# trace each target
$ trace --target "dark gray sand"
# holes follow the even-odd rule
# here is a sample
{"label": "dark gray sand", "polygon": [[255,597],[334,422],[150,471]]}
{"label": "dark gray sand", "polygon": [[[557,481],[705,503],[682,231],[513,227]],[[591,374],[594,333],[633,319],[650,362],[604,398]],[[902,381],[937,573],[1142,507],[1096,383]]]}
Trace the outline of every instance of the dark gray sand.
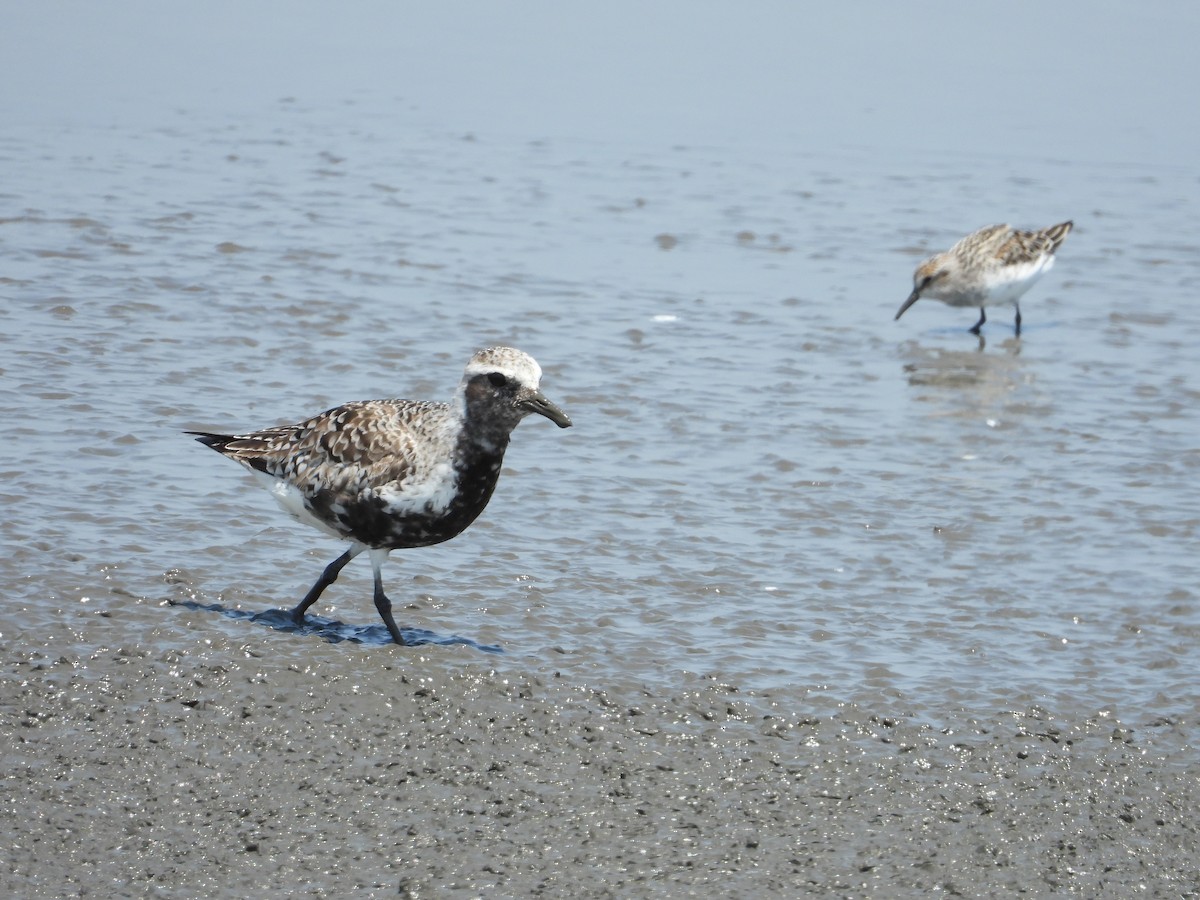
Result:
{"label": "dark gray sand", "polygon": [[[257,896],[553,897],[974,896],[1188,897],[1200,892],[1200,778],[1190,723],[1148,716],[1133,726],[1103,714],[1071,720],[1034,707],[984,714],[946,711],[936,727],[916,720],[901,697],[840,706],[813,692],[811,701],[747,695],[714,680],[680,675],[677,693],[626,683],[595,684],[505,655],[496,666],[476,649],[335,646],[301,636],[251,631],[245,643],[198,641],[193,649],[158,650],[99,646],[77,656],[5,644],[3,674],[3,856],[0,897],[244,897]],[[309,664],[272,661],[273,645],[308,640]]]}

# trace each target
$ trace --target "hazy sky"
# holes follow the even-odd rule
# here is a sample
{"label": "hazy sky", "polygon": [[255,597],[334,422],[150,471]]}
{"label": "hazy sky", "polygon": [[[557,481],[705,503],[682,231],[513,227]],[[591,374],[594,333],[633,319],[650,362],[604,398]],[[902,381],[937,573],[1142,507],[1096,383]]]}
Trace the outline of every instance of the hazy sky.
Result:
{"label": "hazy sky", "polygon": [[356,101],[377,112],[396,102],[437,127],[502,135],[662,143],[778,143],[825,152],[845,147],[998,154],[1191,167],[1200,148],[1191,93],[1200,82],[1200,57],[1190,45],[1200,30],[1200,8],[1187,4],[1125,4],[1089,2],[980,4],[871,2],[846,4],[663,2],[609,2],[598,4],[215,2],[191,4],[140,2],[4,3],[5,26],[0,32],[0,119],[10,124],[161,124],[181,112],[255,114],[290,96],[305,104]]}

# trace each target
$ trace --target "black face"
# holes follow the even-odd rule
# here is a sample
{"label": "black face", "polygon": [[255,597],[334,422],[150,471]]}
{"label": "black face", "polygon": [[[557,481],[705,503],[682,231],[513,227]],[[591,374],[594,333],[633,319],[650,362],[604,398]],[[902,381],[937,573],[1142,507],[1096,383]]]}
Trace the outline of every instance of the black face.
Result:
{"label": "black face", "polygon": [[505,422],[509,429],[528,413],[536,413],[549,419],[562,428],[570,427],[571,421],[569,417],[538,390],[525,385],[518,380],[499,372],[489,372],[473,376],[467,384],[465,393],[468,411],[474,410],[487,416],[497,423]]}
{"label": "black face", "polygon": [[519,382],[499,372],[490,372],[477,375],[470,379],[466,387],[466,397],[469,408],[486,404],[493,412],[505,408],[514,408],[520,388]]}

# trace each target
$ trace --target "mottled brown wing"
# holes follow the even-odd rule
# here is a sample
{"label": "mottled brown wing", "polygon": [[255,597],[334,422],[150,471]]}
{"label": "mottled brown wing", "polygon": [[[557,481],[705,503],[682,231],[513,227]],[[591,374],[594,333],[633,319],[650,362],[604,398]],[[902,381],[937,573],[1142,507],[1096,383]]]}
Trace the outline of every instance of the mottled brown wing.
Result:
{"label": "mottled brown wing", "polygon": [[422,467],[422,456],[415,451],[418,443],[436,442],[438,431],[448,425],[452,417],[448,404],[401,400],[350,402],[293,425],[280,426],[238,435],[199,435],[199,439],[211,448],[254,469],[289,482],[310,496],[319,491],[356,491],[406,479]]}
{"label": "mottled brown wing", "polygon": [[948,252],[957,256],[972,267],[991,258],[1000,258],[1013,230],[1007,224],[984,226],[961,240]]}
{"label": "mottled brown wing", "polygon": [[1011,238],[1000,248],[996,258],[1003,264],[1017,264],[1046,255],[1054,254],[1072,228],[1074,223],[1069,221],[1036,231],[1014,231]]}
{"label": "mottled brown wing", "polygon": [[1042,234],[1049,243],[1049,252],[1054,254],[1073,228],[1073,221],[1069,220],[1049,227],[1043,230]]}

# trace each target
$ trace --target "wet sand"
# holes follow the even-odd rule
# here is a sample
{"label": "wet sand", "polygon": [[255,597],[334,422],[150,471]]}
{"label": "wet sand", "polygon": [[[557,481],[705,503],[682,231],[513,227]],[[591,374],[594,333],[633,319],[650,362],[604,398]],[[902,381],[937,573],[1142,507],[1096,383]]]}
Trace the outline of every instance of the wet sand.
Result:
{"label": "wet sand", "polygon": [[[680,675],[677,691],[649,688],[632,680],[597,683],[503,655],[496,666],[473,648],[364,646],[254,630],[231,639],[201,627],[194,643],[163,652],[120,643],[122,613],[76,613],[71,626],[99,642],[78,654],[6,644],[0,711],[5,736],[2,894],[13,897],[112,896],[490,896],[988,896],[1185,897],[1200,891],[1196,811],[1200,804],[1200,775],[1187,742],[1193,724],[1151,717],[1133,726],[1106,714],[1069,716],[1036,707],[1007,711],[916,710],[902,697],[881,695],[876,704],[833,702],[819,691],[749,696],[718,680]],[[278,659],[298,641],[309,660],[302,665]]]}

